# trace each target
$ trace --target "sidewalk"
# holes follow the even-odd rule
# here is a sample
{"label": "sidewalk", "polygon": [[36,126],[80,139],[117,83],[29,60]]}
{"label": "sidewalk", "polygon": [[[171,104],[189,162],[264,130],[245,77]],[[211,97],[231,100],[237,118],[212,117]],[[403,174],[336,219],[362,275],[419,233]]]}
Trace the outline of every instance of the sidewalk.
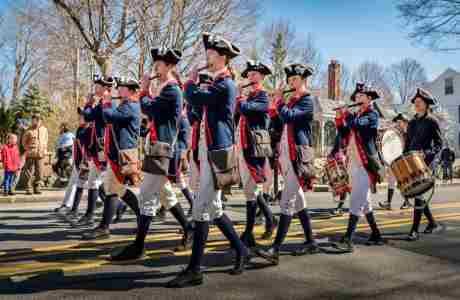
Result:
{"label": "sidewalk", "polygon": [[[59,202],[63,200],[64,196],[65,189],[44,189],[40,195],[26,195],[24,191],[18,191],[15,196],[11,196],[5,197],[1,195],[0,198],[0,204],[9,203],[16,203],[21,202],[26,203],[49,202]],[[329,185],[314,185],[314,192],[329,192]],[[460,179],[454,179],[452,184],[450,183],[447,184],[438,182],[437,185],[448,186],[460,186]],[[387,183],[383,183],[378,185],[378,191],[385,191],[387,188]],[[238,193],[239,189],[235,187],[233,190],[234,194]],[[180,191],[177,189],[175,190],[179,197],[181,195]]]}

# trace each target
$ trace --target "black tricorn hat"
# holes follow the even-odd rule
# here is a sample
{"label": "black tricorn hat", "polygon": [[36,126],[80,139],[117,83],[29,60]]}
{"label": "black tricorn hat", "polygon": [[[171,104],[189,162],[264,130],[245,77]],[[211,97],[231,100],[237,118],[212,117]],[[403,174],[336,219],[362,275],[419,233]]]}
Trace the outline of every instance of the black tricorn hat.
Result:
{"label": "black tricorn hat", "polygon": [[151,56],[154,62],[155,61],[159,61],[159,60],[163,61],[168,64],[176,64],[180,61],[182,57],[182,53],[180,50],[167,48],[152,48],[151,51]]}
{"label": "black tricorn hat", "polygon": [[300,76],[303,78],[307,78],[312,75],[313,75],[315,71],[313,67],[309,65],[303,64],[299,64],[295,63],[297,64],[291,64],[286,66],[284,69],[286,76],[286,81],[289,77],[296,76]]}
{"label": "black tricorn hat", "polygon": [[357,82],[356,85],[355,90],[350,97],[351,101],[353,101],[354,103],[357,94],[360,93],[366,94],[368,96],[373,100],[380,98],[380,96],[378,92],[374,89],[368,86],[361,82]]}
{"label": "black tricorn hat", "polygon": [[203,39],[204,47],[207,51],[207,49],[212,49],[218,52],[219,54],[224,55],[231,59],[235,58],[237,56],[241,53],[240,49],[231,42],[228,40],[220,36],[206,32],[204,33],[203,34]]}
{"label": "black tricorn hat", "polygon": [[113,78],[111,77],[105,77],[101,75],[94,75],[93,79],[93,83],[95,84],[99,84],[103,86],[110,87],[112,87],[114,84],[115,83]]}
{"label": "black tricorn hat", "polygon": [[394,122],[396,122],[400,120],[403,121],[408,122],[409,120],[406,115],[402,113],[398,113],[392,120]]}
{"label": "black tricorn hat", "polygon": [[134,79],[130,78],[120,77],[115,77],[116,85],[117,83],[117,88],[122,87],[127,87],[131,89],[138,89],[140,86],[138,81]]}
{"label": "black tricorn hat", "polygon": [[241,74],[241,75],[243,78],[247,78],[249,72],[252,71],[256,71],[263,75],[270,75],[273,73],[272,72],[269,67],[264,64],[260,63],[262,62],[257,62],[252,60],[248,60],[246,63],[246,68]]}
{"label": "black tricorn hat", "polygon": [[199,83],[198,83],[199,85],[204,84],[212,84],[213,80],[212,76],[206,73],[200,73],[199,76]]}
{"label": "black tricorn hat", "polygon": [[424,89],[420,88],[417,88],[417,91],[413,98],[411,99],[411,103],[414,103],[416,98],[419,97],[428,105],[433,105],[437,104],[437,101],[432,94]]}

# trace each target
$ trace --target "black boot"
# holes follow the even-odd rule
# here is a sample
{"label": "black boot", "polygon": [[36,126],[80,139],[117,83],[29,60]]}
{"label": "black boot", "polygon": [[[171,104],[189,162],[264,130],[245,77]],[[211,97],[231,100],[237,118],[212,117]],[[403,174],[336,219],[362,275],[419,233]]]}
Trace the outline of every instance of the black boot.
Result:
{"label": "black boot", "polygon": [[262,257],[273,264],[278,266],[279,260],[279,250],[288,232],[292,217],[288,215],[281,214],[277,232],[273,245],[267,250],[257,250],[256,253],[258,256]]}
{"label": "black boot", "polygon": [[117,254],[111,256],[112,261],[121,261],[132,260],[141,258],[144,254],[145,244],[145,239],[147,235],[152,218],[151,216],[139,215],[139,224],[138,228],[135,242],[125,247],[122,251]]}
{"label": "black boot", "polygon": [[139,217],[140,215],[139,201],[138,200],[136,196],[132,191],[128,189],[125,193],[121,199],[126,203],[131,210],[135,213],[136,217]]}
{"label": "black boot", "polygon": [[424,214],[428,221],[428,224],[424,231],[425,234],[430,234],[436,231],[439,227],[437,223],[435,221],[430,209],[429,204],[426,204],[424,208]]}
{"label": "black boot", "polygon": [[124,202],[120,201],[119,200],[116,211],[116,216],[113,220],[112,224],[116,224],[120,222],[127,209],[127,205]]}
{"label": "black boot", "polygon": [[229,241],[231,246],[236,252],[236,258],[235,263],[233,268],[230,272],[231,275],[238,275],[242,273],[249,254],[249,252],[245,245],[241,241],[236,232],[231,221],[225,213],[219,218],[215,219],[215,223],[220,230]]}
{"label": "black boot", "polygon": [[419,227],[424,209],[424,203],[423,199],[415,198],[414,203],[413,222],[412,227],[409,234],[407,238],[408,241],[415,241],[419,239]]}
{"label": "black boot", "polygon": [[372,231],[371,235],[367,242],[366,241],[366,245],[370,246],[375,245],[380,246],[384,244],[384,242],[382,238],[376,222],[374,216],[373,212],[370,212],[366,214],[366,218],[370,227]]}
{"label": "black boot", "polygon": [[192,244],[192,232],[180,203],[178,203],[170,209],[170,211],[175,218],[180,224],[182,228],[183,232],[183,237],[181,243],[181,247],[175,249],[175,251],[184,251],[191,248]]}
{"label": "black boot", "polygon": [[350,253],[354,251],[353,240],[352,242],[354,232],[355,232],[357,224],[359,220],[359,217],[355,215],[351,214],[350,214],[346,233],[344,235],[339,243],[339,247],[340,249]]}
{"label": "black boot", "polygon": [[378,205],[379,203],[380,208],[388,210],[391,210],[391,204],[394,193],[394,189],[388,189],[388,198],[386,203],[379,202]]}
{"label": "black boot", "polygon": [[76,222],[72,223],[72,226],[76,227],[83,226],[93,226],[94,222],[94,212],[96,207],[96,203],[98,196],[98,191],[95,189],[89,189],[88,192],[87,208],[84,216],[81,218]]}
{"label": "black boot", "polygon": [[246,226],[245,230],[241,236],[240,238],[244,245],[249,248],[253,248],[257,246],[256,245],[255,239],[253,234],[253,230],[255,222],[256,217],[257,203],[254,201],[247,201],[246,204]]}
{"label": "black boot", "polygon": [[193,198],[192,194],[188,188],[186,187],[187,188],[183,188],[181,191],[184,196],[188,202],[190,206],[190,210],[192,209],[193,205]]}
{"label": "black boot", "polygon": [[104,204],[103,216],[99,226],[95,229],[87,233],[83,234],[83,239],[89,240],[98,239],[109,238],[110,234],[109,227],[115,214],[119,200],[117,195],[112,195],[106,197]]}
{"label": "black boot", "polygon": [[272,211],[267,203],[267,198],[264,196],[269,194],[264,194],[262,195],[258,195],[257,199],[257,203],[264,216],[265,220],[265,231],[263,235],[262,234],[262,239],[271,239],[273,232],[276,227],[274,217]]}
{"label": "black boot", "polygon": [[305,241],[302,248],[298,249],[295,250],[292,254],[295,256],[299,256],[307,254],[312,254],[319,253],[319,249],[317,246],[315,240],[314,242],[312,231],[310,217],[307,209],[304,209],[300,211],[299,210],[298,215],[300,220],[303,228],[305,237]]}
{"label": "black boot", "polygon": [[401,210],[404,209],[412,207],[411,203],[410,203],[408,198],[404,198],[404,201],[400,208]]}
{"label": "black boot", "polygon": [[203,280],[203,276],[200,269],[203,257],[209,230],[209,222],[195,221],[195,229],[192,249],[192,253],[188,267],[175,278],[166,284],[167,287],[176,288],[183,287],[191,285],[197,285],[202,284]]}

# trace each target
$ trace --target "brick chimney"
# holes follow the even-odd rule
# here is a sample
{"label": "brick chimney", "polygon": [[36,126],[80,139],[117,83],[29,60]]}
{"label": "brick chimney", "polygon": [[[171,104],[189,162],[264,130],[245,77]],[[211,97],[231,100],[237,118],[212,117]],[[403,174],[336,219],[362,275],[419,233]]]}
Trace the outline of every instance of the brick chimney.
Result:
{"label": "brick chimney", "polygon": [[338,62],[337,60],[331,60],[331,61],[328,67],[328,98],[334,100],[339,100],[341,96],[340,85],[341,66]]}

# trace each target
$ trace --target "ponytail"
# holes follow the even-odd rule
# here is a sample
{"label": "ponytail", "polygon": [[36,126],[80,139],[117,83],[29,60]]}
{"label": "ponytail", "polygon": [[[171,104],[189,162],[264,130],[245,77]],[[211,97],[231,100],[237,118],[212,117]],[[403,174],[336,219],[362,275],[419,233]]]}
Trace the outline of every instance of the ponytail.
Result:
{"label": "ponytail", "polygon": [[182,81],[179,73],[175,67],[174,67],[170,70],[171,74],[178,83],[179,86],[182,90],[183,86],[183,82]]}
{"label": "ponytail", "polygon": [[230,64],[230,60],[231,62],[230,58],[226,57],[226,63],[225,61],[228,70],[231,76],[232,80],[235,80],[236,76],[234,71],[231,65]]}

